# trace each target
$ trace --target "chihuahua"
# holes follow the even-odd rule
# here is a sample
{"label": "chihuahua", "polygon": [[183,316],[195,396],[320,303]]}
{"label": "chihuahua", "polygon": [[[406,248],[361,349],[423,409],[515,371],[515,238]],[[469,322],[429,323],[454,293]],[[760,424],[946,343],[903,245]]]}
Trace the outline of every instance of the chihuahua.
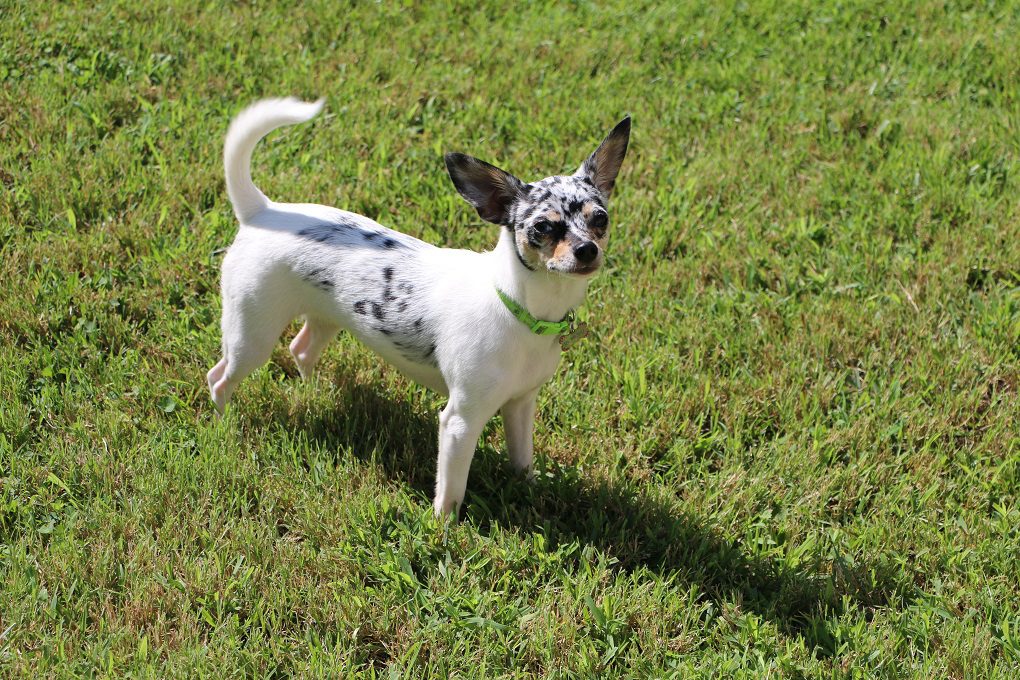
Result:
{"label": "chihuahua", "polygon": [[238,382],[267,361],[276,342],[293,319],[303,317],[304,324],[289,346],[302,377],[309,378],[327,342],[345,328],[411,379],[449,398],[439,417],[439,450],[434,510],[439,517],[456,512],[464,497],[470,464],[483,427],[498,410],[503,416],[510,462],[529,474],[533,464],[533,428],[538,390],[555,373],[564,340],[578,332],[572,325],[573,310],[583,302],[589,281],[603,264],[609,226],[607,204],[629,144],[630,118],[624,118],[573,174],[527,183],[494,166],[465,154],[447,153],[444,162],[455,187],[484,220],[502,226],[495,250],[481,253],[437,247],[385,227],[364,216],[323,205],[272,202],[253,183],[250,172],[251,155],[258,141],[277,127],[309,121],[322,109],[322,99],[311,104],[291,98],[259,101],[239,114],[228,129],[224,151],[226,188],[241,227],[222,264],[222,358],[206,377],[215,407],[222,415]]}

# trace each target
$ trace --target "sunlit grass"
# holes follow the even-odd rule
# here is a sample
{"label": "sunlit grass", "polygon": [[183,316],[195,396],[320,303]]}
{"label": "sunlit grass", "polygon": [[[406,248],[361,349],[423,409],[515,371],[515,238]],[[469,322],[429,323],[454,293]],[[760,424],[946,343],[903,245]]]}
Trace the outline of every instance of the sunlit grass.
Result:
{"label": "sunlit grass", "polygon": [[[1019,12],[1016,6],[727,2],[720,4],[356,4],[7,4],[0,14],[0,670],[12,677],[456,676],[463,677],[1012,677],[1020,661],[1020,501],[1020,224],[1017,213]],[[539,401],[539,479],[531,485],[510,472],[497,418],[479,443],[460,525],[444,527],[431,517],[437,412],[443,400],[412,385],[345,336],[328,349],[317,385],[301,383],[282,342],[271,363],[242,384],[228,418],[215,420],[203,376],[218,356],[218,257],[237,229],[223,187],[220,151],[228,120],[247,103],[272,94],[327,98],[326,116],[274,135],[255,154],[256,181],[273,198],[336,204],[440,245],[484,249],[497,237],[455,193],[441,162],[444,150],[469,152],[529,179],[573,169],[621,116],[634,116],[632,147],[612,202],[611,261],[580,313],[594,333],[571,350]]]}

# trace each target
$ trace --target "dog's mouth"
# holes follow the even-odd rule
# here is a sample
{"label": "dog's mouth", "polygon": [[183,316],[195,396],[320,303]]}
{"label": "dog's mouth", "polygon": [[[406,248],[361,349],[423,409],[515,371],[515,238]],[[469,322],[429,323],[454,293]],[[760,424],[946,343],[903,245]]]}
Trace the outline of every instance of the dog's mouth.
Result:
{"label": "dog's mouth", "polygon": [[601,262],[596,262],[588,265],[577,265],[570,267],[564,267],[551,262],[549,265],[549,270],[559,274],[581,277],[587,277],[596,273],[601,268]]}
{"label": "dog's mouth", "polygon": [[595,264],[591,265],[582,266],[578,267],[569,272],[574,275],[583,276],[589,276],[594,274],[600,269],[600,265]]}

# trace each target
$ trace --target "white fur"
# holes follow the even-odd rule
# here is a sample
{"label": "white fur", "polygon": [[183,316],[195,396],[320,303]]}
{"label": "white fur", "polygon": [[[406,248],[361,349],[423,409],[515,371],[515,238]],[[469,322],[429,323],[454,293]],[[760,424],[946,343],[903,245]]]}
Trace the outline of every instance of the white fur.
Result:
{"label": "white fur", "polygon": [[[303,317],[306,323],[289,347],[303,376],[309,377],[326,343],[341,329],[348,330],[414,380],[450,398],[439,419],[439,455],[434,509],[437,514],[451,514],[463,500],[470,463],[483,426],[498,410],[503,413],[510,459],[515,468],[529,471],[533,463],[532,433],[537,390],[553,375],[561,355],[557,337],[535,335],[506,309],[494,292],[498,286],[538,318],[557,321],[584,300],[588,278],[526,269],[516,255],[513,234],[503,227],[495,250],[483,253],[439,248],[385,228],[367,217],[321,205],[274,203],[252,184],[249,167],[252,151],[258,140],[277,126],[310,120],[323,104],[284,99],[261,101],[241,113],[230,126],[224,152],[228,193],[240,222],[239,231],[222,264],[223,358],[207,375],[216,409],[222,414],[238,381],[266,362],[281,333],[294,318]],[[414,334],[419,327],[428,327],[427,337]],[[378,245],[388,239],[395,243],[389,248]],[[435,351],[426,359],[421,359],[432,345]],[[379,330],[389,324],[390,336]]]}

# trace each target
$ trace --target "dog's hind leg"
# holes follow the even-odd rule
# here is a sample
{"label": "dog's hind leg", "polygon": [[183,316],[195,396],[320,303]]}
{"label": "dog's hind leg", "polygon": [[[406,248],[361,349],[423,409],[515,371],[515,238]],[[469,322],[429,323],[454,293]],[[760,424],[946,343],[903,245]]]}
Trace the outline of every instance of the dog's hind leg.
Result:
{"label": "dog's hind leg", "polygon": [[227,365],[227,360],[225,356],[211,369],[207,372],[207,383],[211,394],[218,411],[222,414],[223,410],[217,400],[215,386],[222,378]]}
{"label": "dog's hind leg", "polygon": [[294,358],[302,377],[307,380],[312,377],[316,365],[321,356],[323,350],[328,343],[339,332],[339,326],[315,318],[309,317],[302,328],[292,341],[289,347],[291,353]]}
{"label": "dog's hind leg", "polygon": [[223,333],[224,357],[208,374],[212,398],[218,411],[222,416],[237,384],[253,371],[267,362],[278,339],[294,315],[287,312],[284,305],[243,303],[232,304],[225,300],[224,308]]}

